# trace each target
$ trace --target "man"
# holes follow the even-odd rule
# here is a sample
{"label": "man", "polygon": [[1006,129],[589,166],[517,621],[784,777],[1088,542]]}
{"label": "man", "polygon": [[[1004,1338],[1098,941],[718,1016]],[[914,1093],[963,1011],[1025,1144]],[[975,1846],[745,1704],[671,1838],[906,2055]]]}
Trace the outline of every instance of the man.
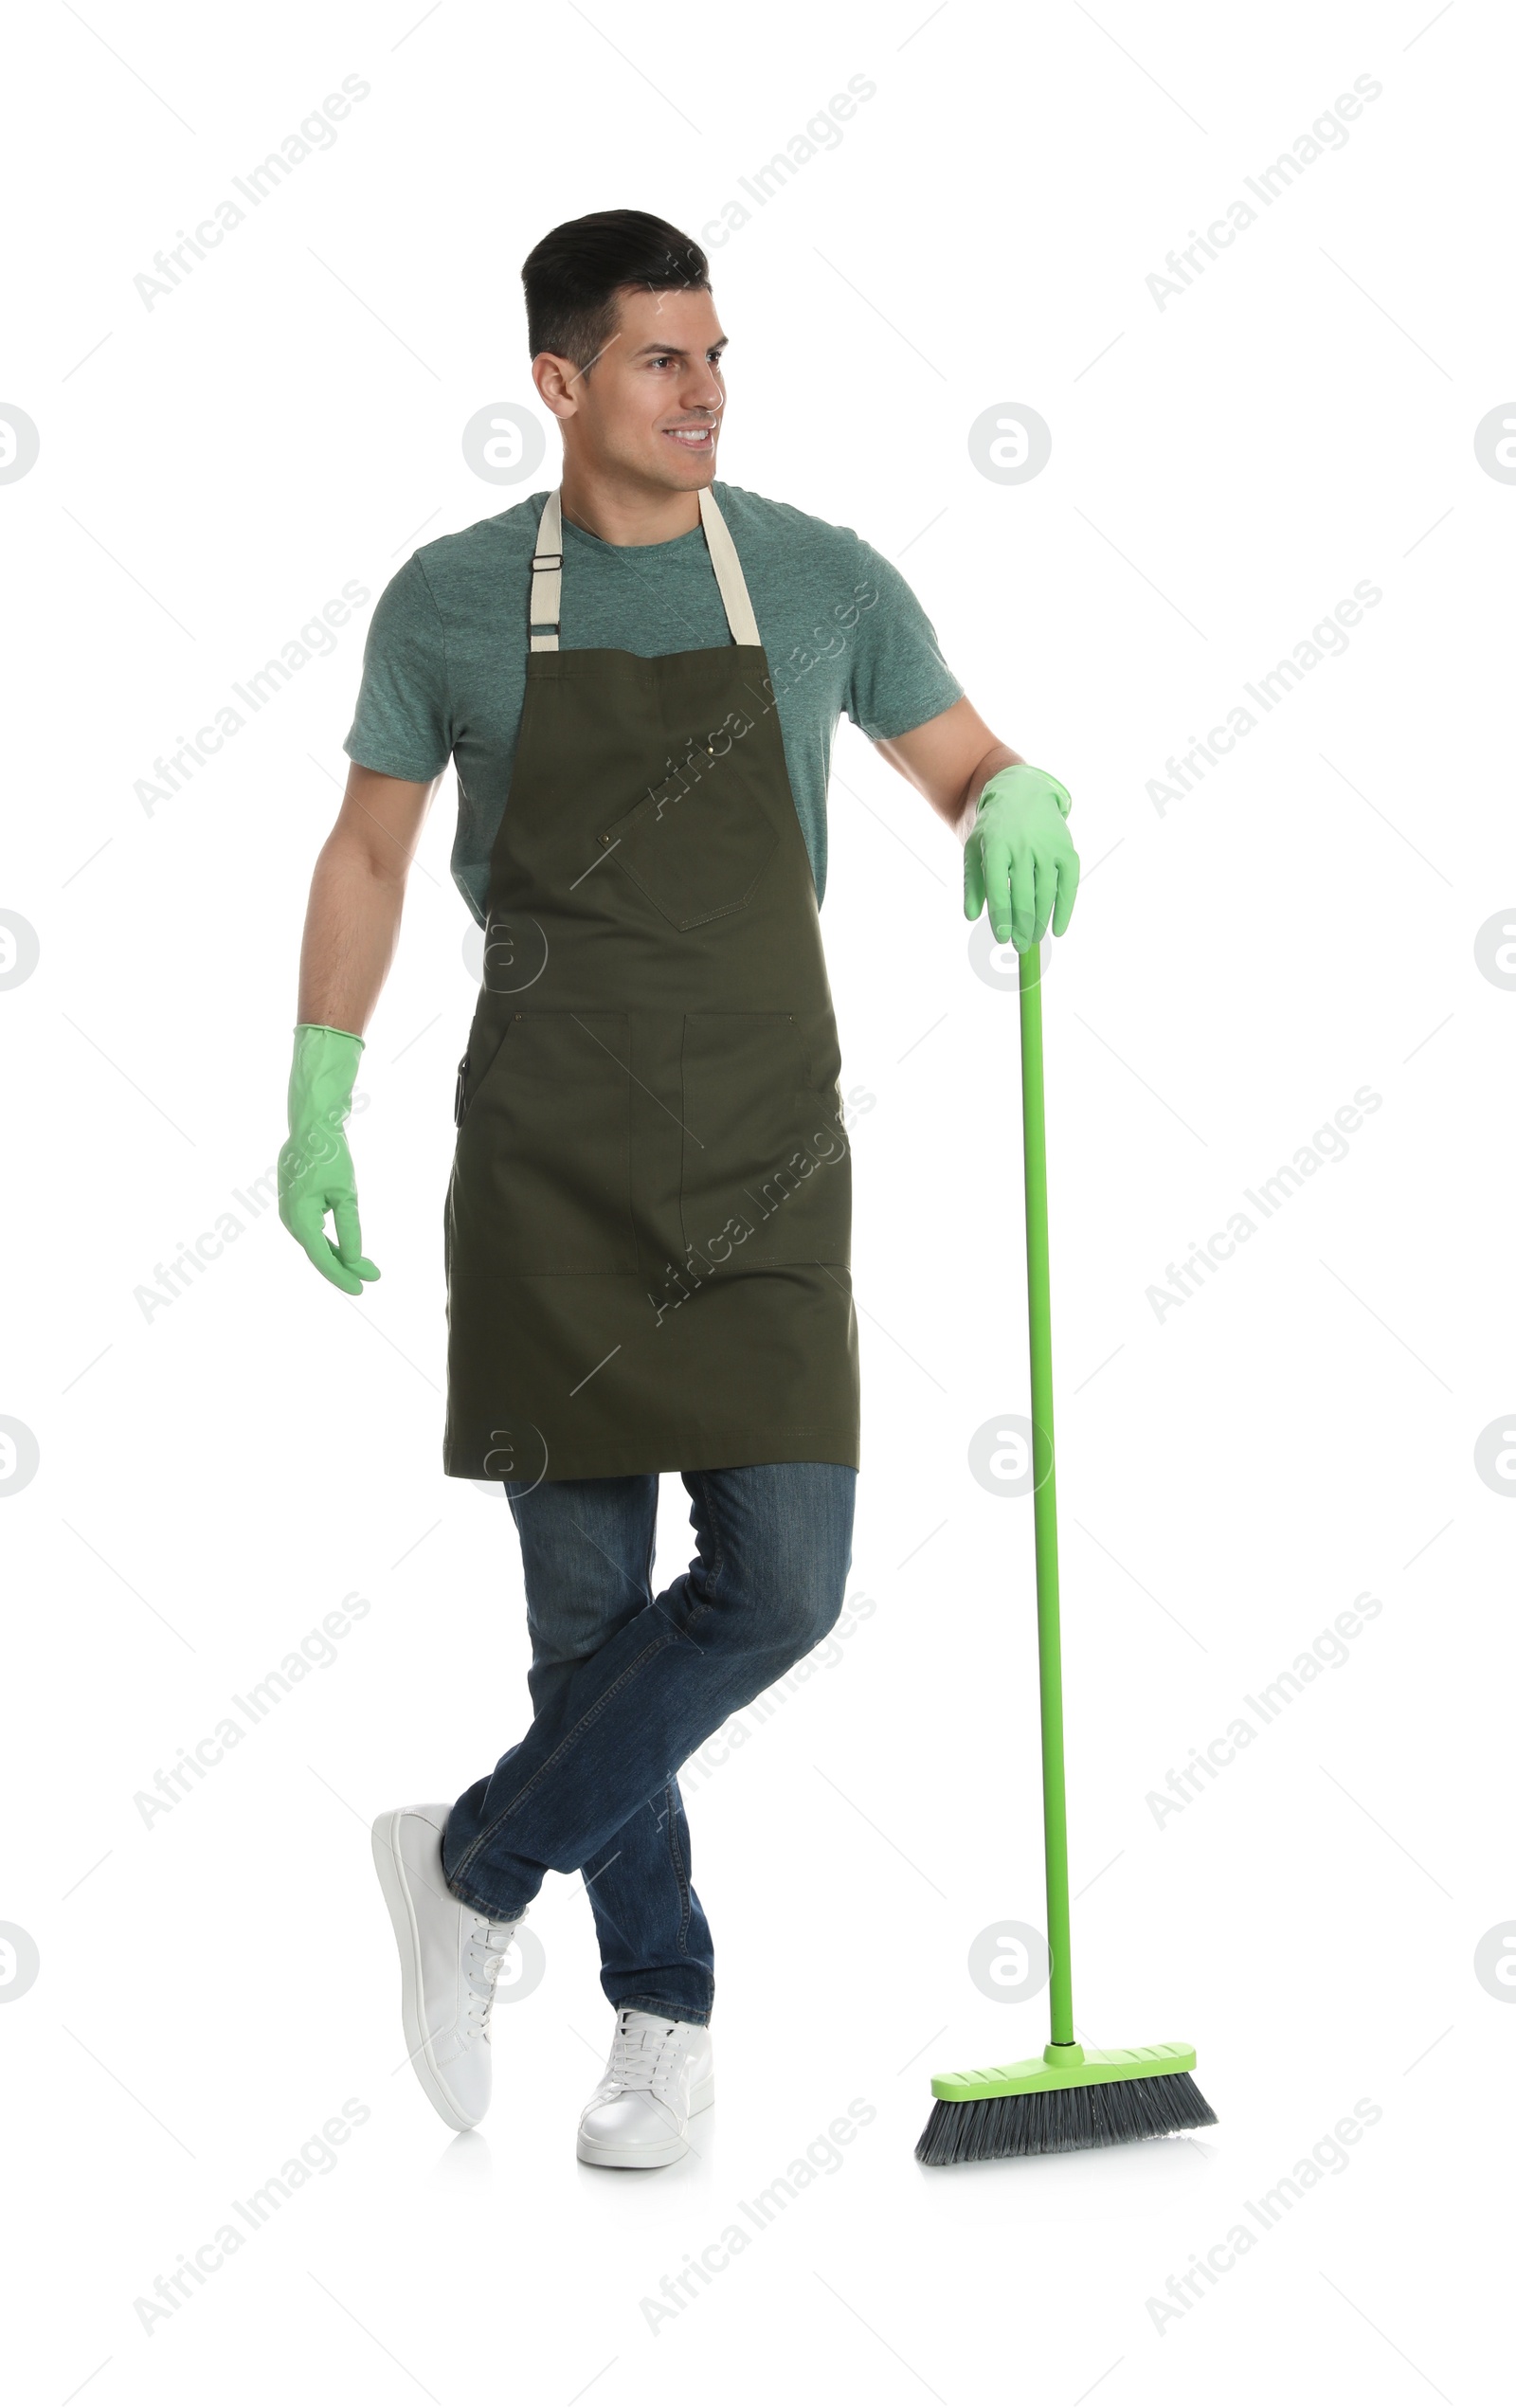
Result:
{"label": "man", "polygon": [[[1078,874],[1062,788],[999,741],[960,692],[904,579],[851,533],[715,480],[726,346],[701,251],[662,221],[620,209],[558,226],[523,267],[533,380],[563,438],[562,487],[422,548],[385,589],[370,630],[343,808],[316,867],[305,930],[280,1215],[322,1274],[351,1295],[379,1273],[363,1252],[346,1122],[362,1039],[397,942],[407,864],[448,757],[460,778],[454,876],[486,932],[484,977],[456,1089],[457,1148],[445,1220],[449,1338],[445,1473],[503,1481],[521,1546],[532,1658],[528,1732],[454,1803],[392,1810],[374,1823],[374,1858],[400,1947],[406,2047],[432,2105],[457,2129],[477,2124],[490,2098],[489,2015],[501,1959],[549,1869],[584,1875],[616,2024],[606,2075],[580,2119],[578,2156],[603,2166],[659,2166],[685,2152],[689,2119],[712,2103],[713,1941],[694,1888],[677,1768],[716,1728],[821,1639],[839,1614],[850,1556],[858,1447],[857,1348],[849,1275],[850,1165],[838,1081],[840,1059],[819,928],[829,743],[843,709],[964,842],[966,911],[1021,950],[1068,925]],[[658,1598],[650,1590],[659,1473],[679,1471],[692,1499],[696,1558]]]}

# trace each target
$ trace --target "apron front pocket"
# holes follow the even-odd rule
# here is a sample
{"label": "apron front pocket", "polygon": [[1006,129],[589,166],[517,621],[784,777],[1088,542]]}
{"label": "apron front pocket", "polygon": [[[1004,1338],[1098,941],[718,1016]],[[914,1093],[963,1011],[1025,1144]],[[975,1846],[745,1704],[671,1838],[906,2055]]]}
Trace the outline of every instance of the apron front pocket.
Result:
{"label": "apron front pocket", "polygon": [[763,804],[748,788],[747,763],[729,754],[713,755],[703,769],[693,769],[648,792],[634,808],[601,830],[599,842],[607,855],[674,927],[683,932],[742,909],[752,897],[779,839]]}
{"label": "apron front pocket", "polygon": [[513,1013],[482,1077],[469,1095],[459,1133],[449,1209],[452,1264],[477,1275],[626,1274],[637,1269],[630,1200],[630,1062],[628,1017],[622,1011]]}
{"label": "apron front pocket", "polygon": [[686,1014],[683,1026],[681,1217],[684,1240],[716,1269],[808,1262],[847,1266],[850,1258],[851,1161],[835,1086],[814,1087],[810,1059],[797,1017],[785,1013]]}

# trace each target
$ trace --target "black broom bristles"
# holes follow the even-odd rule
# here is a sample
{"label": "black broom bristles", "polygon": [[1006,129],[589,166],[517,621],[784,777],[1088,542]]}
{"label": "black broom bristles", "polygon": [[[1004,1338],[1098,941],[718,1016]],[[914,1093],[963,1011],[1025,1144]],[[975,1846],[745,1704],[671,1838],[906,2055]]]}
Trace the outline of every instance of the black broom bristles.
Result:
{"label": "black broom bristles", "polygon": [[1169,2135],[1215,2124],[1218,2119],[1189,2073],[1179,2073],[961,2101],[936,2100],[914,2154],[922,2164],[937,2166],[1079,2150]]}

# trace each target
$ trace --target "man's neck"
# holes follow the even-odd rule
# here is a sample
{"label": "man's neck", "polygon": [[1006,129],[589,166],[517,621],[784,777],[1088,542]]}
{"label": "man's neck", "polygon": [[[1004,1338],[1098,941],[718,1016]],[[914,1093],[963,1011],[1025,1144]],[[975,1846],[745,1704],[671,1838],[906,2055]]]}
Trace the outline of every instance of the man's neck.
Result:
{"label": "man's neck", "polygon": [[700,524],[698,492],[665,489],[565,460],[561,487],[562,514],[573,525],[610,545],[633,547],[661,544],[690,533]]}

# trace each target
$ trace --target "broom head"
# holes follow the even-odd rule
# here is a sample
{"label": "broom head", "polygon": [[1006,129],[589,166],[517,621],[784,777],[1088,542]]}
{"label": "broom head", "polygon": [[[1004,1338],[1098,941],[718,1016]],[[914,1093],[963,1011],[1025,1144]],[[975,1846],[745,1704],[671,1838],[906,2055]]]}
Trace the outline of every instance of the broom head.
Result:
{"label": "broom head", "polygon": [[1077,2150],[1179,2133],[1217,2123],[1217,2117],[1192,2078],[1196,2051],[1186,2044],[1169,2043],[1125,2050],[1098,2050],[1051,2044],[1042,2057],[932,2077],[934,2106],[915,2151],[919,2163],[936,2166]]}

